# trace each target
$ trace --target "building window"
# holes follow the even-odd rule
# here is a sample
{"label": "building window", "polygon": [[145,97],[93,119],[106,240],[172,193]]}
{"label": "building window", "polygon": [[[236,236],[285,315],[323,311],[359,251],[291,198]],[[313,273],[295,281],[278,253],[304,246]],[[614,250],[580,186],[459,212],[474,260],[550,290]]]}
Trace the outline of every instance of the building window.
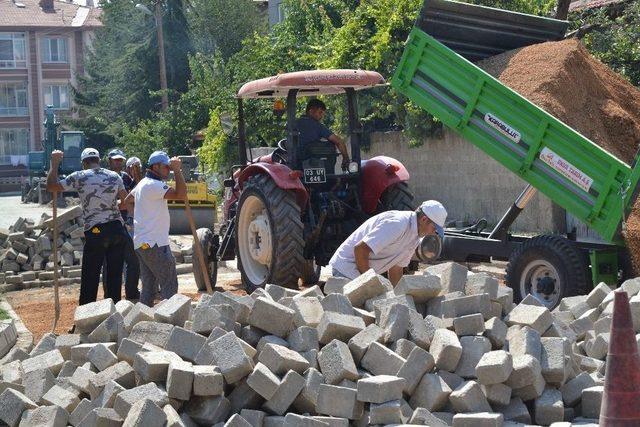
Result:
{"label": "building window", "polygon": [[26,46],[24,33],[0,33],[0,68],[26,68]]}
{"label": "building window", "polygon": [[15,83],[0,83],[0,116],[4,117],[11,116],[28,116],[27,91],[27,87],[26,82],[17,82]]}
{"label": "building window", "polygon": [[55,37],[57,38],[44,38],[42,42],[42,61],[46,63],[68,63],[67,42],[66,38]]}
{"label": "building window", "polygon": [[0,128],[0,165],[5,166],[11,165],[14,166],[22,165],[26,166],[28,162],[29,132],[28,129],[20,128]]}
{"label": "building window", "polygon": [[44,96],[45,106],[52,105],[54,109],[70,109],[69,90],[68,86],[63,84],[64,85],[46,85],[44,88]]}

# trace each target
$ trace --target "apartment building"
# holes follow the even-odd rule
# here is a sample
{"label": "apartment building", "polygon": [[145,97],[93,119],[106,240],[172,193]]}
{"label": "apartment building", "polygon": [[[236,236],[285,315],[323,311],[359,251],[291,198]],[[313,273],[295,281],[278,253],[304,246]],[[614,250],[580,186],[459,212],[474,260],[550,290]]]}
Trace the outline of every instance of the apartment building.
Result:
{"label": "apartment building", "polygon": [[47,105],[53,105],[59,115],[76,115],[71,94],[71,86],[75,84],[78,75],[84,72],[84,58],[91,41],[94,30],[100,26],[100,9],[63,1],[45,0],[0,0],[0,191],[16,186],[27,173],[27,153],[32,150],[40,150],[43,133],[44,110]]}

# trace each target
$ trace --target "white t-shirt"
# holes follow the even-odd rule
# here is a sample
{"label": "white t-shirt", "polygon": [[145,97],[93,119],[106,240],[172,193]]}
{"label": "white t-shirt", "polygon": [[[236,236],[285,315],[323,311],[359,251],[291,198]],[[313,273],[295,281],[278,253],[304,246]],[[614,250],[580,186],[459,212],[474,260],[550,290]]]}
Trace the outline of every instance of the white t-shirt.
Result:
{"label": "white t-shirt", "polygon": [[367,220],[346,239],[338,249],[329,262],[330,266],[348,278],[354,279],[360,275],[356,265],[354,249],[362,240],[372,251],[369,258],[370,266],[376,273],[381,274],[387,271],[394,266],[404,267],[408,266],[416,249],[420,242],[417,227],[417,220],[415,212],[407,211],[386,211]]}
{"label": "white t-shirt", "polygon": [[135,200],[134,215],[134,248],[138,248],[145,243],[152,247],[155,245],[161,246],[165,246],[169,245],[169,235],[170,219],[167,201],[164,197],[170,187],[163,181],[147,177],[144,177],[132,191]]}

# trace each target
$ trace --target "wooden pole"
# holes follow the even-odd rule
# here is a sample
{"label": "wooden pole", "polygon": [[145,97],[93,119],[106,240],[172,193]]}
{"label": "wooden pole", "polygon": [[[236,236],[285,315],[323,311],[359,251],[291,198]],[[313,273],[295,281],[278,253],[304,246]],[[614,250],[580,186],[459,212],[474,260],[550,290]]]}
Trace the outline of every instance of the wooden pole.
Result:
{"label": "wooden pole", "polygon": [[168,101],[166,67],[164,44],[163,24],[161,0],[159,0],[155,4],[155,17],[157,33],[158,43],[159,67],[161,94],[161,101],[162,111],[167,111],[169,103]]}
{"label": "wooden pole", "polygon": [[55,333],[60,314],[59,286],[58,281],[58,256],[57,247],[58,235],[57,212],[57,191],[53,191],[53,196],[52,204],[53,212],[53,240],[52,249],[54,269],[53,270],[54,298],[54,320],[52,328],[52,332]]}
{"label": "wooden pole", "polygon": [[567,19],[571,0],[558,0],[557,5],[555,18],[561,20],[565,20]]}
{"label": "wooden pole", "polygon": [[190,226],[192,232],[193,240],[194,238],[193,246],[200,268],[203,274],[206,287],[209,294],[213,293],[209,275],[202,248],[199,241],[197,236],[197,232],[190,205],[189,201],[187,196],[184,201],[185,203],[185,210]]}

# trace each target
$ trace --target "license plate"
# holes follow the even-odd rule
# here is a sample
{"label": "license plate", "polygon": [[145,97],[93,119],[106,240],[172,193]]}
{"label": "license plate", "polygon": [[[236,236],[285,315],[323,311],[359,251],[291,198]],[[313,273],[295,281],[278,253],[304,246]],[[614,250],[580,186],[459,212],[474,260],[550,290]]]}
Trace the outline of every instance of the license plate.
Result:
{"label": "license plate", "polygon": [[304,182],[307,184],[322,183],[326,183],[326,174],[324,168],[311,168],[307,169],[304,169]]}

